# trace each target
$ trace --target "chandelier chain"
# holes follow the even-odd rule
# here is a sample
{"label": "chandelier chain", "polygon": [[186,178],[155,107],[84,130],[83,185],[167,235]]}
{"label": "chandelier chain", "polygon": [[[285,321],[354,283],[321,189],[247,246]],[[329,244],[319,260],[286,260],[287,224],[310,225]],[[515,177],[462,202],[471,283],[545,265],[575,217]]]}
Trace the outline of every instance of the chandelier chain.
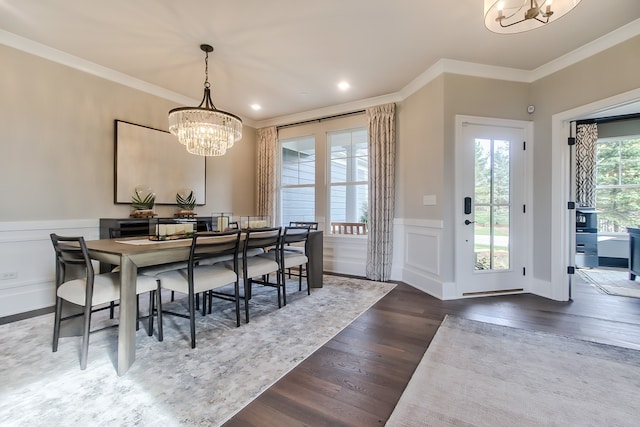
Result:
{"label": "chandelier chain", "polygon": [[210,84],[208,80],[208,59],[209,55],[208,51],[205,51],[205,80],[204,87],[206,88],[210,88]]}

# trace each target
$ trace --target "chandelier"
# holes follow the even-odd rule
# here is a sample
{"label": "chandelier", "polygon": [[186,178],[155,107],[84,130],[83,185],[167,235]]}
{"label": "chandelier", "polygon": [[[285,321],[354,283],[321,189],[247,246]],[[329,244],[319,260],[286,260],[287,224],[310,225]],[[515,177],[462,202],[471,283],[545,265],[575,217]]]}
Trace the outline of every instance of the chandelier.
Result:
{"label": "chandelier", "polygon": [[170,133],[177,136],[180,143],[186,146],[188,152],[196,155],[207,156],[221,156],[238,141],[242,138],[242,120],[237,116],[224,111],[218,110],[212,102],[210,84],[208,80],[208,54],[214,50],[212,46],[203,43],[199,48],[205,52],[205,71],[204,94],[199,107],[184,107],[172,109],[168,116]]}
{"label": "chandelier", "polygon": [[518,33],[534,29],[556,20],[567,13],[575,7],[581,0],[532,0],[485,0],[485,26],[490,30],[497,33]]}

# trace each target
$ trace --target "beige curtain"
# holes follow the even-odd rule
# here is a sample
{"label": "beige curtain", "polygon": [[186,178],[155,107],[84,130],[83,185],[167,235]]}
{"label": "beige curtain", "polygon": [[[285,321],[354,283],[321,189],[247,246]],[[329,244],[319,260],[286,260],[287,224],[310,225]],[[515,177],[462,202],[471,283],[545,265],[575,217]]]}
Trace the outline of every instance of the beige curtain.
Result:
{"label": "beige curtain", "polygon": [[269,216],[272,226],[275,220],[275,164],[277,141],[277,129],[275,126],[257,130],[257,149],[256,172],[256,195],[257,215],[264,216]]}
{"label": "beige curtain", "polygon": [[598,137],[597,124],[592,122],[591,124],[578,124],[576,129],[576,201],[579,206],[588,206],[595,207],[596,179],[596,146]]}
{"label": "beige curtain", "polygon": [[395,104],[391,103],[366,109],[368,125],[369,171],[369,223],[366,274],[367,278],[374,280],[385,281],[390,279],[392,263],[393,224],[395,195]]}

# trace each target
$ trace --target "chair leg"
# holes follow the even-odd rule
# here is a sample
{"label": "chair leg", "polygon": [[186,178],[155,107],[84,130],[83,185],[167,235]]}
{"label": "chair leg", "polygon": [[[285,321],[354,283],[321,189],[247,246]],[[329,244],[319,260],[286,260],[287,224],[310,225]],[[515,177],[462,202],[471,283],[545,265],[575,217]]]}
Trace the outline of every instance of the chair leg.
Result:
{"label": "chair leg", "polygon": [[189,300],[188,302],[189,306],[190,323],[191,341],[191,348],[196,348],[195,327],[195,311],[196,311],[194,294],[191,291],[188,296]]}
{"label": "chair leg", "polygon": [[282,292],[283,304],[281,305],[285,306],[287,305],[286,298],[286,281],[283,275],[282,280],[283,281],[281,281],[277,279],[277,285],[279,290],[281,286],[282,288]]}
{"label": "chair leg", "polygon": [[175,292],[173,291],[171,291],[171,301],[173,302],[175,299]]}
{"label": "chair leg", "polygon": [[62,298],[56,297],[55,317],[54,322],[54,326],[52,346],[52,351],[55,352],[57,351],[60,331],[60,327],[62,310]]}
{"label": "chair leg", "polygon": [[281,296],[281,276],[280,271],[279,269],[276,273],[276,284],[277,292],[278,308],[280,308],[282,307]]}
{"label": "chair leg", "polygon": [[308,295],[310,295],[309,275],[309,264],[307,261],[305,269],[305,274],[307,289]]}
{"label": "chair leg", "polygon": [[86,305],[84,315],[83,333],[81,353],[81,361],[80,359],[81,366],[81,370],[85,370],[87,365],[88,351],[89,341],[90,325],[92,308],[91,305]]}
{"label": "chair leg", "polygon": [[240,325],[240,299],[239,286],[239,282],[237,279],[234,286],[235,295],[235,299],[236,319],[237,327],[241,326]]}
{"label": "chair leg", "polygon": [[149,293],[149,301],[148,322],[148,333],[147,331],[148,336],[152,336],[153,334],[153,321],[154,305],[155,295],[156,291],[152,291],[150,292]]}
{"label": "chair leg", "polygon": [[139,295],[136,295],[136,331],[138,331],[140,326],[139,317]]}
{"label": "chair leg", "polygon": [[245,317],[245,322],[249,324],[249,300],[250,296],[249,296],[251,284],[250,283],[250,279],[249,279],[245,277],[244,280],[244,295]]}
{"label": "chair leg", "polygon": [[160,284],[158,281],[158,285],[156,293],[157,308],[158,322],[158,341],[163,341],[163,331],[162,308],[162,300],[161,295],[162,293]]}
{"label": "chair leg", "polygon": [[206,291],[202,293],[202,316],[206,316],[206,313],[207,301],[209,298],[209,293],[210,292]]}
{"label": "chair leg", "polygon": [[302,287],[302,283],[303,267],[301,264],[299,267],[298,265],[298,271],[299,287],[299,291],[301,291]]}
{"label": "chair leg", "polygon": [[113,319],[114,317],[115,303],[116,302],[112,301],[110,303],[110,319]]}

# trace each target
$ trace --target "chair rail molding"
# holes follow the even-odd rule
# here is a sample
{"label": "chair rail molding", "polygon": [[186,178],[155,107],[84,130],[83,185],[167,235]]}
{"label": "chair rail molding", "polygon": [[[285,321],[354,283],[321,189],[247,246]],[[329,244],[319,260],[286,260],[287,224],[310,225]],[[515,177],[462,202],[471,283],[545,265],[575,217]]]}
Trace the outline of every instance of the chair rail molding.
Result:
{"label": "chair rail molding", "polygon": [[67,220],[18,221],[14,222],[0,222],[0,317],[8,316],[53,306],[55,302],[55,276],[54,253],[49,234],[53,232],[64,235],[84,236],[88,240],[97,239],[99,234],[98,219],[73,219]]}

